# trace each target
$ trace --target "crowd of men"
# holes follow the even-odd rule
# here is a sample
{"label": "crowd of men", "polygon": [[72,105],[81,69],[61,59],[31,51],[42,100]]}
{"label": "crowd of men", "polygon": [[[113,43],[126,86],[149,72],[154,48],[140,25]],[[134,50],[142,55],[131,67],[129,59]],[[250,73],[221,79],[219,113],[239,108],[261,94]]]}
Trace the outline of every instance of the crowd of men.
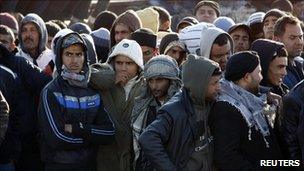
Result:
{"label": "crowd of men", "polygon": [[[221,5],[212,0],[202,0],[194,7],[193,16],[187,16],[180,21],[175,32],[171,30],[171,17],[167,10],[159,6],[151,6],[138,11],[128,10],[118,16],[109,10],[99,13],[92,26],[83,22],[69,23],[58,20],[45,21],[37,14],[0,13],[0,171],[29,170],[63,171],[156,170],[202,170],[206,171],[223,170],[304,170],[304,85],[303,16],[295,11],[285,11],[286,4],[304,10],[304,1],[275,0],[271,9],[264,12],[255,12],[244,23],[235,23],[231,18],[221,15]],[[298,165],[278,164],[278,160],[299,161]],[[262,167],[261,160],[272,160],[270,167]]]}

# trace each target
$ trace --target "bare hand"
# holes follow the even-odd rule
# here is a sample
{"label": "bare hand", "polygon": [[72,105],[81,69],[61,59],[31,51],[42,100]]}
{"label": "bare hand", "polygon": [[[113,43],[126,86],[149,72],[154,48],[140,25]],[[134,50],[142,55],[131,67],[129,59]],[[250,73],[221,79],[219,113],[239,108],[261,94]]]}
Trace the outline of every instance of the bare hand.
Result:
{"label": "bare hand", "polygon": [[123,86],[129,81],[129,77],[130,77],[128,73],[126,72],[118,72],[116,73],[115,84],[119,84],[119,85]]}

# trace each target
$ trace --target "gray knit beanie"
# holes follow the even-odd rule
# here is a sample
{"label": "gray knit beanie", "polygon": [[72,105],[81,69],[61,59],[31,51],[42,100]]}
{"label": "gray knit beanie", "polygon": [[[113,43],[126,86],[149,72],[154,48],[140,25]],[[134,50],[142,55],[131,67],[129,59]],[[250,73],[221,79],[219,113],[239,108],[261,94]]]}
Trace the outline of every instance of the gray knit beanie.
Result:
{"label": "gray knit beanie", "polygon": [[179,70],[177,62],[174,59],[167,55],[157,55],[147,62],[144,68],[144,77],[147,79],[154,77],[162,77],[174,80],[180,80],[179,77],[180,70]]}

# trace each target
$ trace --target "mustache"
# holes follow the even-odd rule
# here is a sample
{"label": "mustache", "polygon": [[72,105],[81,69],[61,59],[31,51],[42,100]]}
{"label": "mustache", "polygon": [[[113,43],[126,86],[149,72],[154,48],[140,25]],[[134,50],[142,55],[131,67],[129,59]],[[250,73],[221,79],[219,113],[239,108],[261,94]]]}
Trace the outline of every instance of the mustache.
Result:
{"label": "mustache", "polygon": [[76,64],[73,64],[69,65],[69,67],[79,67],[81,66]]}
{"label": "mustache", "polygon": [[31,42],[35,41],[30,37],[28,37],[24,39],[24,42],[29,41],[33,41]]}

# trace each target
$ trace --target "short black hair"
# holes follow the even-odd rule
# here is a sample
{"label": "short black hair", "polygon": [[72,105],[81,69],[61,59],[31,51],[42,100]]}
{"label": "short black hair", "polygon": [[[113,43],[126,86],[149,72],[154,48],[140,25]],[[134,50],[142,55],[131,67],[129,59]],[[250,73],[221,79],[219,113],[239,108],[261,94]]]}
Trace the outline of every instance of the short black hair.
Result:
{"label": "short black hair", "polygon": [[222,46],[228,43],[228,35],[224,34],[220,34],[220,36],[219,34],[215,40],[214,40],[213,44],[219,44],[217,45]]}

